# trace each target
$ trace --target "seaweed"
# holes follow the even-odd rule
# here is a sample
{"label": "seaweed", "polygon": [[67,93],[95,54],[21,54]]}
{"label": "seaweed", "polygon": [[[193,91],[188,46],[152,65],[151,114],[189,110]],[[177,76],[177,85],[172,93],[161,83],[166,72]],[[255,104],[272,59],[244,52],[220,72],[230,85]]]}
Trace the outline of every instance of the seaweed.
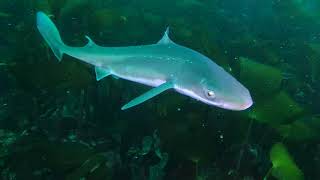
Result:
{"label": "seaweed", "polygon": [[[139,179],[182,179],[186,180],[203,179],[262,179],[270,163],[266,158],[269,144],[275,140],[293,143],[287,149],[280,143],[275,144],[270,151],[270,158],[273,165],[265,179],[303,179],[303,175],[311,179],[319,179],[319,154],[317,145],[320,134],[319,99],[320,62],[319,27],[319,3],[315,0],[306,1],[296,0],[257,3],[253,1],[189,0],[174,2],[169,0],[159,1],[137,0],[133,1],[121,0],[0,0],[0,23],[2,28],[0,37],[0,179]],[[59,65],[35,28],[35,11],[43,11],[52,16],[68,45],[81,46],[85,44],[85,35],[89,35],[97,44],[105,46],[122,46],[126,45],[155,43],[161,36],[166,27],[170,27],[171,37],[174,41],[203,53],[232,74],[249,89],[254,101],[253,107],[241,113],[222,110],[199,103],[186,97],[169,92],[137,109],[127,112],[120,111],[118,107],[139,90],[136,84],[108,78],[96,83],[92,67],[66,56]],[[114,147],[113,140],[109,140],[109,133],[121,134],[122,140]],[[43,139],[42,133],[29,138],[29,128],[43,130],[46,135]],[[299,160],[300,170],[288,150]],[[307,146],[310,153],[299,153],[299,148],[306,150]],[[157,133],[150,135],[154,129],[159,129],[161,141]]]}
{"label": "seaweed", "polygon": [[285,146],[281,143],[277,143],[272,146],[272,147],[270,151],[270,159],[272,163],[272,167],[271,168],[267,174],[264,179],[266,180],[270,174],[279,180],[303,180],[304,176],[302,172],[296,164],[287,150]]}
{"label": "seaweed", "polygon": [[284,139],[289,140],[295,142],[304,142],[316,140],[319,138],[320,134],[319,132],[320,128],[320,120],[319,116],[315,115],[311,115],[313,116],[308,116],[300,118],[289,124],[282,125],[275,127],[277,131]]}
{"label": "seaweed", "polygon": [[240,64],[240,79],[244,84],[244,85],[248,87],[253,96],[256,101],[267,97],[270,97],[279,92],[282,80],[283,79],[282,72],[278,69],[274,67],[264,64],[256,62],[248,58],[242,57],[239,58]]}
{"label": "seaweed", "polygon": [[285,91],[282,91],[270,97],[268,97],[264,100],[260,101],[249,111],[248,110],[249,117],[254,119],[260,122],[267,123],[274,126],[277,125],[290,123],[301,117],[305,114],[305,111],[303,107],[302,107],[293,100]]}

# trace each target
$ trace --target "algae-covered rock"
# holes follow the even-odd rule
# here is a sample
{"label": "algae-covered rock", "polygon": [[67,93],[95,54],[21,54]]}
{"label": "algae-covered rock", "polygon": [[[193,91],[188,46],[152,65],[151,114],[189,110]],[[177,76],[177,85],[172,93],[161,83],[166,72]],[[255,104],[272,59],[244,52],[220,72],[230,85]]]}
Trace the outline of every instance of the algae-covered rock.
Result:
{"label": "algae-covered rock", "polygon": [[243,84],[249,89],[255,99],[258,98],[268,98],[273,94],[279,90],[281,84],[282,78],[282,74],[280,70],[271,66],[270,66],[253,61],[247,58],[241,57],[239,58],[240,62],[240,79]]}
{"label": "algae-covered rock", "polygon": [[[20,172],[17,179],[34,179],[33,169],[38,169],[44,167],[48,168],[54,174],[60,174],[60,179],[76,180],[83,179],[97,180],[102,179],[110,179],[113,174],[112,154],[108,153],[101,153],[97,152],[91,147],[82,142],[65,142],[49,141],[43,136],[24,135],[19,137],[19,139],[10,147],[9,158],[13,160],[6,165],[11,168],[15,172]],[[30,164],[26,168],[26,163]],[[33,133],[28,131],[26,134]]]}
{"label": "algae-covered rock", "polygon": [[108,167],[106,167],[106,161],[107,159],[105,155],[101,153],[97,153],[99,154],[94,155],[86,160],[80,167],[71,173],[67,175],[66,180],[76,180],[90,176],[92,177],[88,179],[103,179],[107,180],[110,179],[112,172],[110,171],[108,171]]}
{"label": "algae-covered rock", "polygon": [[[272,167],[269,172],[274,177],[279,180],[303,180],[304,176],[302,172],[296,164],[290,155],[285,146],[281,143],[278,143],[274,144],[270,152],[270,159],[272,163]],[[266,178],[269,175],[267,174]]]}
{"label": "algae-covered rock", "polygon": [[4,157],[9,155],[9,147],[17,140],[19,135],[9,131],[2,129],[0,129],[0,158],[4,158]]}
{"label": "algae-covered rock", "polygon": [[303,115],[304,111],[304,109],[297,104],[286,92],[282,91],[278,93],[263,100],[258,103],[257,102],[249,112],[249,117],[250,117],[258,121],[270,124],[275,125],[283,124],[291,122]]}

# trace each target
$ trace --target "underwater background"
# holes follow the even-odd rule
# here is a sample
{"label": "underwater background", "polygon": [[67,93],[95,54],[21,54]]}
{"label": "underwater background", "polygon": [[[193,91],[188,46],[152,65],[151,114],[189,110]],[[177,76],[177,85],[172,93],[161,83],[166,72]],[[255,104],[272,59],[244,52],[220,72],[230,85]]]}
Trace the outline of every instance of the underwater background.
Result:
{"label": "underwater background", "polygon": [[[140,180],[214,180],[229,179],[258,180],[262,179],[293,180],[307,179],[314,180],[320,179],[320,112],[320,1],[312,0],[157,0],[0,0],[0,180],[7,180]],[[122,111],[121,106],[150,88],[136,83],[110,77],[96,82],[94,68],[71,57],[67,56],[59,63],[37,30],[35,16],[37,11],[43,11],[50,16],[57,26],[65,43],[74,46],[84,46],[87,42],[85,35],[90,36],[97,44],[105,46],[125,46],[157,43],[168,25],[170,28],[170,37],[175,42],[198,51],[212,59],[230,73],[250,90],[254,102],[253,106],[244,111],[230,111],[207,105],[169,90],[138,106]]]}

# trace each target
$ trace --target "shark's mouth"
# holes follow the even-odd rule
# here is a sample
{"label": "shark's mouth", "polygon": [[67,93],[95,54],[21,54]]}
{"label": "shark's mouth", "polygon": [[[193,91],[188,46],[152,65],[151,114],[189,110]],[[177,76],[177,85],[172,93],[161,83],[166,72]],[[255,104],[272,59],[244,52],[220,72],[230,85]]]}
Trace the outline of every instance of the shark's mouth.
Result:
{"label": "shark's mouth", "polygon": [[216,106],[226,109],[239,111],[244,110],[245,110],[252,106],[253,103],[250,97],[250,100],[245,101],[247,102],[242,103],[238,104],[240,103],[222,103],[219,105]]}
{"label": "shark's mouth", "polygon": [[217,101],[211,101],[207,99],[200,96],[194,92],[188,89],[181,88],[179,87],[175,87],[175,90],[180,93],[193,98],[194,99],[202,102],[206,104],[230,110],[239,111],[247,109],[252,106],[253,102],[250,96],[249,97],[245,99],[243,103],[237,103],[226,101],[221,100]]}

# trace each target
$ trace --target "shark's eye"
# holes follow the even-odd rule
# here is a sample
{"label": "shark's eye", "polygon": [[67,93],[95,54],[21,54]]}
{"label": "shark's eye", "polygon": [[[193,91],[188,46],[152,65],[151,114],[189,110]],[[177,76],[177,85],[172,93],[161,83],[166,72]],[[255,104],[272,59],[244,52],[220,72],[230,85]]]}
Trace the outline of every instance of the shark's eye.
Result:
{"label": "shark's eye", "polygon": [[208,97],[214,98],[215,97],[215,93],[212,91],[208,91],[207,93]]}

